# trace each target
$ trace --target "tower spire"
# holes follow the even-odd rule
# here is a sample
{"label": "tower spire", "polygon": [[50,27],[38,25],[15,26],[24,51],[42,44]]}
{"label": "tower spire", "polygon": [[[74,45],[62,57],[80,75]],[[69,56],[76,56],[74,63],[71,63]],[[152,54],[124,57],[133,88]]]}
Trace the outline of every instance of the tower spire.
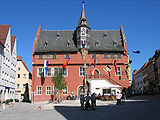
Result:
{"label": "tower spire", "polygon": [[88,21],[86,15],[84,8],[84,0],[82,2],[83,8],[82,9],[81,16],[78,23],[78,28],[80,26],[84,26],[89,27]]}
{"label": "tower spire", "polygon": [[84,9],[84,0],[82,1],[83,7]]}

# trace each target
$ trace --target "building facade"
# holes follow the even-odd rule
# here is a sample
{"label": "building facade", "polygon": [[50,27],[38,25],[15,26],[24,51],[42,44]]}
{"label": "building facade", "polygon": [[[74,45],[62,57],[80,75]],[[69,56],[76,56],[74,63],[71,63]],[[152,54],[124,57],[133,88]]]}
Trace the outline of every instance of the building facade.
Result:
{"label": "building facade", "polygon": [[10,29],[10,25],[0,25],[0,42],[3,44],[4,48],[2,52],[3,56],[2,54],[1,68],[1,72],[0,87],[0,92],[1,100],[2,102],[8,99],[14,99],[15,89],[16,73],[16,64],[17,60],[16,55],[17,54],[16,49],[16,36],[11,36]]}
{"label": "building facade", "polygon": [[18,99],[20,101],[24,101],[28,102],[31,101],[31,97],[32,85],[32,78],[31,78],[32,76],[29,70],[24,62],[23,63],[22,57],[17,56],[17,61],[16,74],[17,78],[16,76],[16,82],[15,95],[15,99]]}
{"label": "building facade", "polygon": [[[44,101],[48,101],[51,97],[51,93],[57,89],[54,86],[52,79],[52,75],[56,75],[60,71],[62,71],[62,65],[70,59],[68,63],[67,67],[64,71],[64,77],[67,82],[67,87],[63,91],[63,95],[66,96],[70,95],[72,93],[78,96],[81,88],[84,84],[87,84],[90,93],[94,92],[102,94],[107,94],[116,93],[116,91],[120,91],[123,87],[128,88],[129,86],[129,80],[131,77],[130,63],[129,56],[127,53],[127,47],[125,34],[122,25],[119,30],[91,30],[90,25],[89,27],[88,20],[84,8],[84,3],[81,14],[76,30],[51,30],[43,31],[40,26],[37,33],[34,41],[33,41],[32,64],[32,89],[33,95],[32,100],[35,102]],[[44,60],[48,60],[48,72],[46,77],[43,76]]]}
{"label": "building facade", "polygon": [[[160,74],[160,58],[159,49],[158,49],[153,56],[154,57],[149,58],[149,59],[141,68],[138,72],[134,73],[133,72],[135,85],[135,90],[141,91],[142,89],[142,93],[147,94],[155,94],[160,92],[160,86],[159,82]],[[141,83],[140,81],[142,81],[142,85]]]}
{"label": "building facade", "polygon": [[157,51],[156,49],[155,56],[155,72],[156,86],[156,91],[159,92],[160,92],[160,49],[158,49]]}

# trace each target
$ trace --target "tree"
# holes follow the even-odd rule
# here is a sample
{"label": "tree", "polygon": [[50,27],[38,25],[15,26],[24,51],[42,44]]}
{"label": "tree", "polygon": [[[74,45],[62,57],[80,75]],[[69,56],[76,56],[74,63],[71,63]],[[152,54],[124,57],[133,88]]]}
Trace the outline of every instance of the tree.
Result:
{"label": "tree", "polygon": [[67,82],[65,80],[63,75],[64,73],[65,72],[61,71],[59,72],[54,76],[52,78],[55,88],[56,86],[57,92],[57,102],[60,103],[60,101],[62,94],[63,90],[66,86]]}

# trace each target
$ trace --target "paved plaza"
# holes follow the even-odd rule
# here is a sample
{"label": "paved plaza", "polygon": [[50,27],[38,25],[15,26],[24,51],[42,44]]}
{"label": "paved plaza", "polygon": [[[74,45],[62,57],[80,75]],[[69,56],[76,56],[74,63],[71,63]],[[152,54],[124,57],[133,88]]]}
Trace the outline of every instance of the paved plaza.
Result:
{"label": "paved plaza", "polygon": [[[116,105],[116,102],[114,102],[108,101],[110,102],[102,101],[97,101],[97,110],[93,111],[94,110],[86,111],[81,111],[80,109],[80,105],[78,100],[74,101],[64,101],[60,104],[46,103],[37,103],[33,104],[25,103],[16,103],[14,107],[11,107],[4,110],[0,109],[0,120],[51,120],[49,119],[56,120],[160,120],[160,96],[136,96],[131,98],[125,102],[122,103],[122,105]],[[37,110],[37,109],[39,106],[43,107],[39,110]]]}

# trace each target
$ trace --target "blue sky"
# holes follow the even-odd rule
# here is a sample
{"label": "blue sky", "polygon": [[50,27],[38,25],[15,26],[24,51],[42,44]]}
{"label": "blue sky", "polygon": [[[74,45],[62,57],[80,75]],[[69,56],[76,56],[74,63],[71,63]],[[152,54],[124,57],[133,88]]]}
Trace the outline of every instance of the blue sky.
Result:
{"label": "blue sky", "polygon": [[[132,61],[132,72],[135,68],[138,70],[148,59],[154,55],[156,49],[160,48],[160,0],[85,0],[85,9],[89,23],[91,29],[98,30],[119,30],[122,23],[127,40],[128,52]],[[22,56],[23,60],[27,65],[27,66],[32,73],[32,51],[33,41],[37,32],[39,25],[42,25],[42,30],[72,30],[76,29],[81,12],[82,8],[82,0],[0,0],[0,24],[11,24],[11,34],[17,36],[17,52],[19,56]],[[141,54],[135,54],[130,51],[138,49],[141,51]]]}

